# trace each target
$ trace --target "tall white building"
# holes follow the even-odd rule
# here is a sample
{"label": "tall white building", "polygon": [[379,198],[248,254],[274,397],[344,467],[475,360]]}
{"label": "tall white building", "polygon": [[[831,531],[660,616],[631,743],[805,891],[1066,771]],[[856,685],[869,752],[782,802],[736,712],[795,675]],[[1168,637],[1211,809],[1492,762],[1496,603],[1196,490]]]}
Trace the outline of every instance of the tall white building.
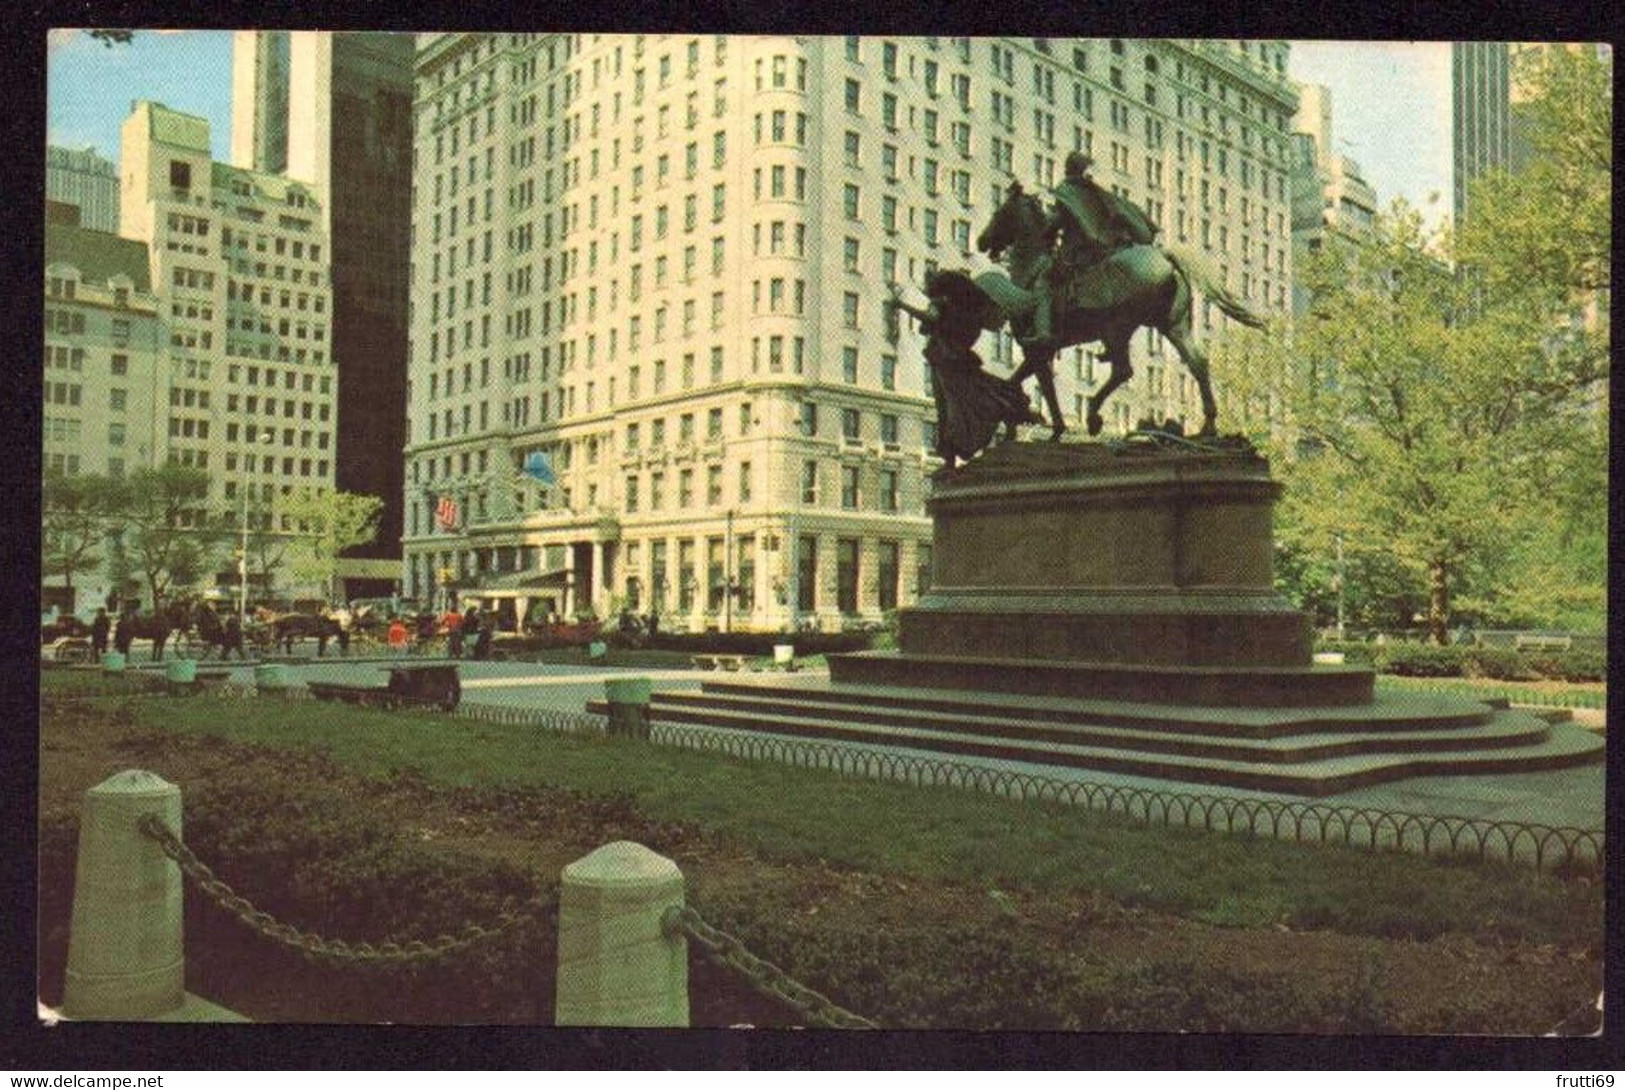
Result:
{"label": "tall white building", "polygon": [[275,509],[275,498],[300,485],[332,487],[335,368],[328,339],[331,310],[327,236],[321,225],[320,196],[309,184],[211,161],[208,122],[155,103],[138,101],[122,127],[121,225],[123,234],[147,245],[165,344],[164,376],[168,405],[162,440],[168,458],[211,471],[211,507],[235,512],[245,502],[239,490],[248,488],[252,519],[269,529],[290,529]]}
{"label": "tall white building", "polygon": [[47,200],[78,206],[80,213],[80,225],[88,229],[117,234],[118,229],[119,196],[117,175],[113,163],[99,155],[91,147],[77,150],[48,145],[47,150],[45,184]]}
{"label": "tall white building", "polygon": [[[1292,214],[1293,242],[1298,261],[1321,247],[1328,230],[1352,238],[1370,234],[1379,208],[1376,190],[1365,180],[1357,162],[1334,151],[1332,96],[1328,87],[1314,84],[1300,85],[1300,108],[1294,120],[1294,161],[1292,177]],[[1302,313],[1309,304],[1308,294],[1294,283],[1294,313]]]}
{"label": "tall white building", "polygon": [[[1067,151],[1090,151],[1098,179],[1146,207],[1171,245],[1204,251],[1231,291],[1259,310],[1284,309],[1290,277],[1287,125],[1297,103],[1285,76],[1285,43],[1014,39],[432,34],[419,39],[414,160],[412,320],[404,551],[410,592],[427,597],[447,588],[567,612],[623,606],[660,613],[664,628],[837,626],[909,603],[930,574],[927,492],[935,421],[917,332],[886,318],[887,283],[919,284],[930,267],[982,267],[971,245],[1016,175],[1031,188],[1056,184]],[[1154,336],[1135,341],[1138,378],[1112,401],[1112,426],[1192,412],[1195,386]],[[1063,406],[1074,420],[1105,369],[1080,349],[1057,358]],[[548,457],[556,487],[516,483],[516,470],[533,451]],[[988,336],[980,350],[993,371],[1016,362],[1008,337]],[[1211,336],[1223,318],[1199,302],[1197,332]]]}

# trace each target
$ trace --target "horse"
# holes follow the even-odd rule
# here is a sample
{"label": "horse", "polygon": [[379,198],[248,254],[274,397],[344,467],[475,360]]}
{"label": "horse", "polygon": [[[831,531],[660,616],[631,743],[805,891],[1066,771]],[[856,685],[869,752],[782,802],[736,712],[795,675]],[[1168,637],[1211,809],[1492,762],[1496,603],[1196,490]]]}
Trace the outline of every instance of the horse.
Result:
{"label": "horse", "polygon": [[1216,406],[1210,385],[1208,360],[1192,330],[1193,287],[1200,289],[1225,315],[1252,328],[1262,328],[1265,322],[1200,271],[1203,263],[1190,256],[1182,257],[1160,245],[1136,245],[1117,250],[1101,262],[1121,287],[1105,305],[1085,309],[1069,299],[1056,299],[1053,339],[1037,343],[1031,334],[1036,279],[1046,271],[1049,247],[1043,235],[1047,219],[1039,199],[1012,184],[1003,203],[977,238],[977,249],[1006,265],[1011,275],[989,271],[975,280],[1005,310],[1024,360],[1010,380],[1018,384],[1035,375],[1052,419],[1053,437],[1059,440],[1065,429],[1054,380],[1053,359],[1058,349],[1100,340],[1112,369],[1106,383],[1088,399],[1087,432],[1096,436],[1105,424],[1099,410],[1110,395],[1133,375],[1128,349],[1131,336],[1141,326],[1156,329],[1172,344],[1199,387],[1204,417],[1199,435],[1216,434]]}
{"label": "horse", "polygon": [[233,638],[212,606],[206,602],[200,602],[191,610],[192,628],[197,640],[203,645],[206,653],[219,649],[221,659],[227,658],[232,650],[236,650],[240,657],[245,657],[241,634]]}
{"label": "horse", "polygon": [[[278,616],[272,621],[273,643],[282,646],[286,653],[291,654],[295,638],[314,637],[318,640],[318,657],[324,656],[328,639],[340,637],[343,630],[337,620],[328,616],[294,612]],[[340,641],[347,644],[347,640]]]}
{"label": "horse", "polygon": [[115,631],[115,646],[123,653],[128,653],[131,642],[135,639],[147,639],[153,641],[153,662],[162,661],[164,647],[172,632],[185,627],[185,603],[174,602],[164,611],[143,614],[125,613],[118,619]]}

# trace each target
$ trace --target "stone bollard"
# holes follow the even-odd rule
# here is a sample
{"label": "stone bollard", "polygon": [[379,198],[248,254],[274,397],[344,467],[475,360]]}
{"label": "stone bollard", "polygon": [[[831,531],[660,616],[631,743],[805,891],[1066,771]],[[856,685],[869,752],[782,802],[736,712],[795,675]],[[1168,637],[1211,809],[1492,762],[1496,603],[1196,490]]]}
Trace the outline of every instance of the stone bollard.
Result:
{"label": "stone bollard", "polygon": [[608,731],[610,735],[646,739],[650,736],[649,710],[652,688],[650,679],[642,677],[606,679],[605,687],[609,713]]}
{"label": "stone bollard", "polygon": [[605,659],[607,655],[607,644],[601,641],[595,641],[588,644],[588,657],[589,661],[601,661]]}
{"label": "stone bollard", "polygon": [[131,770],[116,774],[86,792],[81,822],[63,1007],[69,1017],[88,1020],[150,1019],[180,1009],[184,1002],[183,895],[181,870],[136,825],[141,817],[153,813],[178,835],[181,828],[182,804],[180,789],[150,772]]}
{"label": "stone bollard", "polygon": [[795,649],[793,644],[774,644],[773,649],[773,661],[776,668],[787,670],[793,670]]}
{"label": "stone bollard", "polygon": [[103,672],[110,673],[122,673],[126,666],[126,656],[118,652],[106,652],[102,655],[101,664]]}
{"label": "stone bollard", "polygon": [[667,909],[684,904],[684,878],[675,863],[634,842],[618,841],[601,847],[563,868],[560,893],[555,1025],[566,1026],[685,1027],[689,1026],[687,939],[665,937],[661,921]]}

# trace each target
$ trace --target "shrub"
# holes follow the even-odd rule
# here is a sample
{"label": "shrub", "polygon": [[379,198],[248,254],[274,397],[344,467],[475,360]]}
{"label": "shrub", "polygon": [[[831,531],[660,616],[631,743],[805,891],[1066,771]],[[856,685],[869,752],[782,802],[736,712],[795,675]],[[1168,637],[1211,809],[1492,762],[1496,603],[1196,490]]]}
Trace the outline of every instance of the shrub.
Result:
{"label": "shrub", "polygon": [[1420,644],[1398,643],[1379,646],[1373,660],[1379,671],[1401,676],[1420,677],[1461,677],[1464,654],[1459,648]]}
{"label": "shrub", "polygon": [[873,644],[875,634],[872,630],[834,633],[817,632],[813,633],[660,633],[645,645],[655,649],[700,654],[737,654],[766,657],[772,655],[774,645],[789,643],[794,646],[798,656],[860,651],[869,649]]}
{"label": "shrub", "polygon": [[1605,654],[1597,651],[1571,649],[1567,651],[1546,653],[1531,657],[1529,664],[1534,672],[1546,678],[1571,682],[1600,682],[1606,679],[1607,662]]}
{"label": "shrub", "polygon": [[1463,676],[1503,680],[1529,680],[1538,677],[1527,657],[1516,650],[1486,646],[1473,646],[1466,650],[1463,657]]}
{"label": "shrub", "polygon": [[1346,663],[1353,665],[1371,665],[1374,653],[1378,648],[1368,642],[1355,640],[1322,639],[1315,642],[1314,651],[1318,653],[1333,652],[1344,654]]}

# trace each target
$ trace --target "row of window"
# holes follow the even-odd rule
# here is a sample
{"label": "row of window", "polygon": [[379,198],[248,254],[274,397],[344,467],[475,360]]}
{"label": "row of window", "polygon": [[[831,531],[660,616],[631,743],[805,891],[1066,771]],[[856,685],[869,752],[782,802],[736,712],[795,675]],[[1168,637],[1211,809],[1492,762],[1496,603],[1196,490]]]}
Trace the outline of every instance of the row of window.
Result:
{"label": "row of window", "polygon": [[[300,389],[308,393],[318,391],[322,394],[329,394],[331,390],[331,376],[303,372],[251,365],[229,364],[227,376],[228,382],[235,384],[245,382],[250,386],[264,385],[269,388],[275,388],[280,378],[284,388],[288,390]],[[200,377],[208,379],[206,362]]]}

